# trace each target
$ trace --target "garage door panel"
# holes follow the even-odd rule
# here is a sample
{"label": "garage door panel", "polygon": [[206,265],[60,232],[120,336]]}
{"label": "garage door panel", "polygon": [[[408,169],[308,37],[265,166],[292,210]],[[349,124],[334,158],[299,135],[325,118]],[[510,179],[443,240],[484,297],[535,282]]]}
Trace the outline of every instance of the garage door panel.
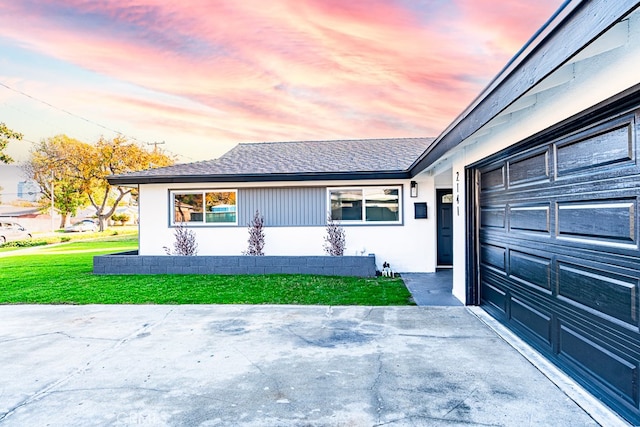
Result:
{"label": "garage door panel", "polygon": [[557,204],[557,236],[590,239],[596,239],[602,242],[636,244],[638,243],[636,224],[637,200],[628,198],[602,201],[580,202],[562,202]]}
{"label": "garage door panel", "polygon": [[615,266],[630,269],[634,271],[640,270],[640,260],[638,256],[640,244],[624,242],[608,239],[590,237],[570,236],[556,236],[549,233],[542,233],[519,230],[505,230],[484,228],[480,230],[479,237],[483,245],[489,244],[526,253],[529,253],[549,258],[551,254],[556,254],[613,264]]}
{"label": "garage door panel", "polygon": [[628,116],[620,120],[593,128],[555,144],[556,156],[555,168],[557,177],[564,177],[578,172],[583,173],[592,173],[596,170],[618,164],[634,165],[634,116]]}
{"label": "garage door panel", "polygon": [[549,258],[531,255],[531,254],[513,250],[509,251],[509,275],[520,282],[539,289],[547,293],[551,293],[552,289],[551,273],[552,271],[552,260]]}
{"label": "garage door panel", "polygon": [[483,282],[482,285],[482,291],[485,304],[489,304],[498,310],[498,314],[503,317],[506,316],[507,299],[507,295],[505,291],[494,285],[487,282]]}
{"label": "garage door panel", "polygon": [[547,347],[550,348],[552,344],[552,319],[551,315],[542,312],[536,309],[531,305],[515,297],[510,300],[510,312],[511,320],[515,321],[520,327],[523,327],[538,340]]}
{"label": "garage door panel", "polygon": [[[500,192],[482,195],[480,200],[481,208],[498,207],[509,207],[550,205],[555,208],[555,203],[563,203],[597,201],[607,202],[613,200],[631,200],[640,193],[640,181],[636,180],[640,172],[640,167],[633,175],[625,175],[612,173],[605,178],[599,179],[592,177],[584,176],[579,179],[575,179],[563,181],[555,181],[551,184],[522,188],[513,188]],[[551,214],[555,214],[555,209],[552,209]],[[577,187],[582,187],[578,192]]]}
{"label": "garage door panel", "polygon": [[468,176],[479,178],[476,210],[479,227],[475,248],[479,266],[480,300],[492,314],[621,414],[636,424],[640,424],[640,233],[640,165],[637,148],[638,112],[623,114],[610,120],[583,126],[560,137],[556,135],[546,141],[540,137],[498,153]]}
{"label": "garage door panel", "polygon": [[483,264],[498,270],[503,274],[506,274],[506,249],[503,247],[492,245],[487,244],[481,246],[481,251],[483,255]]}
{"label": "garage door panel", "polygon": [[573,364],[583,371],[583,374],[591,377],[595,380],[602,383],[618,395],[623,395],[626,401],[636,406],[638,405],[638,365],[636,360],[619,355],[600,345],[580,332],[567,325],[561,324],[560,328],[559,353],[560,357]]}
{"label": "garage door panel", "polygon": [[558,295],[570,303],[578,306],[598,316],[606,316],[621,321],[637,328],[638,324],[638,279],[619,275],[608,272],[596,270],[583,265],[558,262],[557,275],[558,285]]}
{"label": "garage door panel", "polygon": [[488,207],[483,207],[481,210],[481,225],[484,227],[490,227],[503,229],[505,228],[506,212],[506,206],[492,206]]}
{"label": "garage door panel", "polygon": [[550,157],[550,149],[546,148],[541,152],[536,152],[530,153],[523,157],[512,160],[507,162],[508,180],[509,187],[521,186],[529,184],[549,181],[551,175],[549,159]]}
{"label": "garage door panel", "polygon": [[499,166],[493,169],[489,169],[483,172],[483,179],[481,185],[481,189],[486,192],[494,190],[501,190],[505,189],[505,170],[503,165],[499,165]]}
{"label": "garage door panel", "polygon": [[509,206],[509,226],[511,230],[533,232],[549,233],[551,231],[550,224],[550,215],[551,209],[549,203],[541,204],[532,204],[518,204]]}

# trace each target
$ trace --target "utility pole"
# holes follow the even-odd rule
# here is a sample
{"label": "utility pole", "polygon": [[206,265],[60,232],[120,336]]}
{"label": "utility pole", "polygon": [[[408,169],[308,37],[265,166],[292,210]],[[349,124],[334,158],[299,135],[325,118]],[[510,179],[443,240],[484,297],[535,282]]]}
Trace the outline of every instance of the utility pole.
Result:
{"label": "utility pole", "polygon": [[[154,147],[153,151],[155,155],[156,152],[157,154],[158,149],[158,145],[162,145],[165,144],[165,141],[160,142],[146,143],[148,145],[153,145]],[[149,163],[149,169],[155,168],[153,167],[156,166],[152,163]]]}
{"label": "utility pole", "polygon": [[149,145],[153,145],[154,147],[154,152],[157,151],[157,146],[160,145],[164,145],[165,143],[165,141],[161,141],[163,142],[158,142],[148,143],[145,144]]}
{"label": "utility pole", "polygon": [[55,230],[54,209],[54,181],[55,177],[53,169],[51,172],[51,186],[50,191],[51,197],[51,228],[52,234]]}

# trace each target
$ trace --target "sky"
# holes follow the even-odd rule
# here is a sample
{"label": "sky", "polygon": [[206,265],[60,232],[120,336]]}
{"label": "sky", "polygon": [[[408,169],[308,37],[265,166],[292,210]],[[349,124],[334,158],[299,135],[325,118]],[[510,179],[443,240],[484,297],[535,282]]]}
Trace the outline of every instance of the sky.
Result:
{"label": "sky", "polygon": [[88,143],[120,134],[149,148],[157,147],[185,162],[217,158],[240,142],[257,142],[408,137],[436,137],[449,125],[560,6],[564,0],[287,0],[178,0],[0,0],[0,122],[25,135],[23,142],[11,142],[7,152],[19,162],[25,160],[34,143],[61,133]]}

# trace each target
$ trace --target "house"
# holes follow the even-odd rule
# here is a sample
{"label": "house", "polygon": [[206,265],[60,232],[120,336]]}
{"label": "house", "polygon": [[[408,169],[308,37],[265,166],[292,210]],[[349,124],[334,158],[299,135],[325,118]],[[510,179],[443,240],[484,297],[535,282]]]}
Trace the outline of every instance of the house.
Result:
{"label": "house", "polygon": [[[245,222],[254,209],[261,209],[268,221],[266,254],[319,252],[325,215],[329,211],[344,223],[350,252],[375,253],[378,264],[388,260],[398,271],[434,271],[438,265],[452,265],[455,296],[470,306],[478,304],[629,422],[640,425],[640,158],[638,148],[640,118],[640,1],[573,0],[567,1],[455,121],[434,140],[390,140],[273,144],[274,151],[251,144],[240,146],[218,160],[111,177],[111,183],[140,186],[140,253],[159,253],[161,245],[170,240],[174,202],[191,203],[195,193],[207,211],[207,194],[214,191],[220,198],[236,196],[237,216],[232,224],[192,224],[205,251],[219,253],[239,253],[244,247]],[[323,150],[305,158],[315,163],[304,168],[296,149],[311,148]],[[290,162],[285,170],[271,168],[284,162],[277,156],[281,149]],[[369,222],[367,216],[368,206],[377,210]],[[322,159],[339,157],[332,166]],[[244,159],[252,159],[251,168],[244,168]]]}
{"label": "house", "polygon": [[28,229],[30,233],[51,231],[61,220],[57,214],[52,220],[50,212],[42,213],[37,206],[21,206],[15,205],[0,205],[0,220],[12,222],[16,222]]}
{"label": "house", "polygon": [[247,227],[257,210],[264,218],[266,230],[265,255],[322,255],[327,218],[329,213],[346,228],[347,255],[379,254],[378,260],[390,262],[397,271],[435,271],[435,258],[425,255],[434,249],[428,241],[415,237],[429,234],[434,222],[414,217],[414,204],[426,203],[428,192],[411,195],[412,181],[414,193],[422,184],[426,188],[432,179],[426,175],[421,183],[411,179],[410,169],[434,138],[405,138],[338,141],[318,141],[240,144],[217,160],[177,165],[108,178],[114,185],[139,185],[140,227],[139,254],[144,255],[165,255],[163,247],[172,245],[174,226],[184,223],[196,232],[199,255],[241,255],[247,248]]}

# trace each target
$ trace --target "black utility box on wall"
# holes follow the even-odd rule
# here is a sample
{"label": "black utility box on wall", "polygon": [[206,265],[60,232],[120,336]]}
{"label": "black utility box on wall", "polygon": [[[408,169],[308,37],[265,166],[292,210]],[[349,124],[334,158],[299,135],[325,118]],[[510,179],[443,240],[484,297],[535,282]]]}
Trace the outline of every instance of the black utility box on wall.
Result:
{"label": "black utility box on wall", "polygon": [[425,202],[417,202],[415,203],[414,204],[414,218],[417,219],[425,219],[428,217],[427,214],[427,203]]}

